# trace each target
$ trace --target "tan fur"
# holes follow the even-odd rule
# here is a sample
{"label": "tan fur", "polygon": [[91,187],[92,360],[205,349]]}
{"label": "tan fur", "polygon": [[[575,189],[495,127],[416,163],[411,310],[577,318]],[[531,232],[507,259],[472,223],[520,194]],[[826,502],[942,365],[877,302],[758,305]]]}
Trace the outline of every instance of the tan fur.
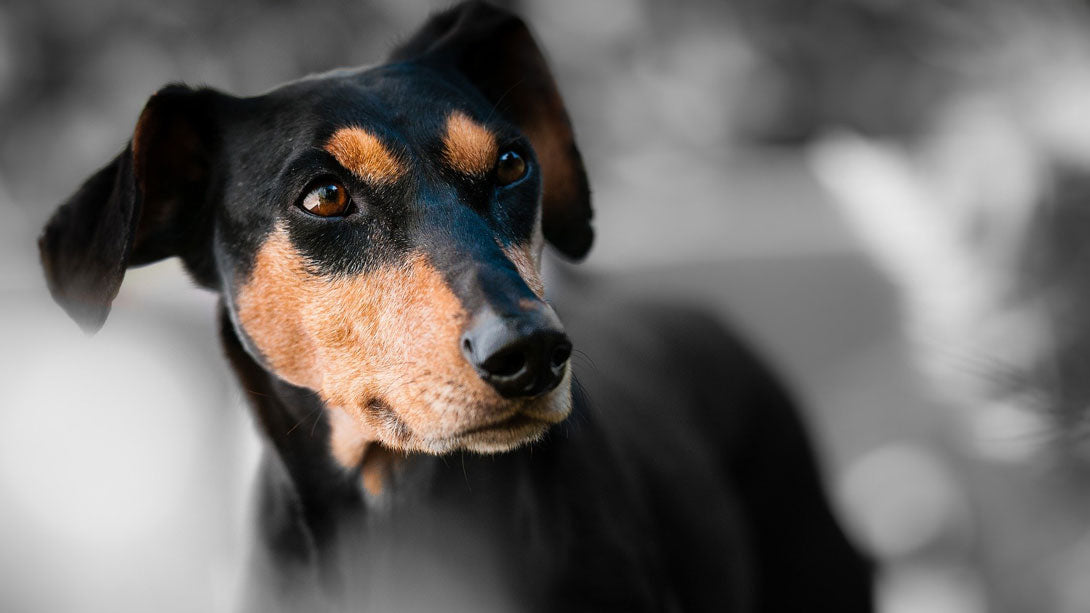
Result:
{"label": "tan fur", "polygon": [[509,246],[501,248],[507,257],[515,266],[521,278],[525,281],[527,285],[539,298],[544,299],[544,285],[539,272],[539,267],[531,253],[529,247],[523,246]]}
{"label": "tan fur", "polygon": [[[260,351],[271,370],[287,381],[317,391],[329,408],[332,431],[331,452],[343,465],[356,468],[370,441],[380,441],[393,450],[415,450],[439,453],[458,448],[487,452],[507,450],[536,437],[570,411],[570,381],[568,376],[556,390],[538,399],[504,399],[482,381],[461,354],[459,340],[468,315],[424,254],[414,254],[400,264],[345,278],[331,278],[312,273],[282,228],[277,228],[258,252],[250,279],[238,290],[238,321]],[[467,435],[465,431],[500,422],[519,413],[535,418],[535,423],[503,431],[488,430]]]}
{"label": "tan fur", "polygon": [[494,134],[459,110],[451,113],[447,120],[446,131],[443,142],[446,162],[455,170],[466,175],[481,176],[489,172],[495,164],[498,156],[498,145]]}
{"label": "tan fur", "polygon": [[366,490],[373,496],[380,496],[384,490],[396,466],[403,457],[387,449],[381,445],[371,445],[366,454],[361,465],[361,472],[362,482]]}
{"label": "tan fur", "polygon": [[360,127],[348,127],[339,129],[327,142],[325,148],[340,164],[364,181],[374,184],[381,184],[394,182],[405,174],[405,168],[397,154],[392,152],[374,135]]}
{"label": "tan fur", "polygon": [[331,453],[338,463],[347,468],[353,468],[361,464],[370,442],[355,425],[354,418],[342,409],[337,408],[327,412],[330,428],[330,449]]}

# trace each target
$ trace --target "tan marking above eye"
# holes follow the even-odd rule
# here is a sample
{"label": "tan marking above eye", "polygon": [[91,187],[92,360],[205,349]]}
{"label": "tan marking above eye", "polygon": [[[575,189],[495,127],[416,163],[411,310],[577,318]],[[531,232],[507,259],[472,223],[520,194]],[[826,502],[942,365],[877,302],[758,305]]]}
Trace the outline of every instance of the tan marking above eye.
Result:
{"label": "tan marking above eye", "polygon": [[498,154],[498,145],[494,134],[485,127],[460,111],[453,111],[448,118],[443,143],[445,160],[450,167],[463,174],[478,177],[483,176],[492,170],[496,162]]}
{"label": "tan marking above eye", "polygon": [[348,127],[337,130],[327,142],[324,148],[345,168],[364,181],[373,184],[384,184],[394,182],[405,174],[405,167],[398,155],[390,150],[375,136],[361,127]]}

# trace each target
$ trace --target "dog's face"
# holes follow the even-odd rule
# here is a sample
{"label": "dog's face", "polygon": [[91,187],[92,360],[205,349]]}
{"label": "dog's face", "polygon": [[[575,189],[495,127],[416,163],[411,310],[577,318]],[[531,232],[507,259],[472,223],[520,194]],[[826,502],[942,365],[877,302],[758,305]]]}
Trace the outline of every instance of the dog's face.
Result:
{"label": "dog's face", "polygon": [[570,411],[569,342],[544,296],[538,263],[546,240],[573,258],[584,255],[591,241],[589,200],[584,172],[559,95],[541,56],[521,20],[486,6],[470,3],[434,17],[382,67],[310,77],[254,98],[236,98],[208,90],[168,87],[150,100],[137,125],[130,148],[86,184],[54,217],[42,237],[43,260],[54,296],[86,328],[102,324],[126,266],[178,254],[197,281],[219,292],[239,340],[257,362],[284,381],[316,391],[328,406],[334,456],[353,465],[368,443],[377,441],[396,449],[441,452],[460,448],[486,452],[506,450],[537,437]]}
{"label": "dog's face", "polygon": [[444,81],[441,74],[415,65],[396,65],[350,74],[313,78],[246,102],[245,118],[231,125],[224,136],[228,150],[237,152],[213,230],[213,247],[233,321],[245,345],[270,370],[291,383],[316,390],[331,408],[351,418],[335,421],[335,449],[342,455],[362,440],[376,439],[394,447],[442,451],[455,447],[483,450],[505,449],[534,436],[567,415],[571,396],[566,375],[544,394],[505,397],[482,378],[464,353],[463,338],[483,309],[510,318],[556,320],[543,298],[538,264],[543,242],[540,217],[541,171],[532,146],[518,128],[493,112],[489,103]]}

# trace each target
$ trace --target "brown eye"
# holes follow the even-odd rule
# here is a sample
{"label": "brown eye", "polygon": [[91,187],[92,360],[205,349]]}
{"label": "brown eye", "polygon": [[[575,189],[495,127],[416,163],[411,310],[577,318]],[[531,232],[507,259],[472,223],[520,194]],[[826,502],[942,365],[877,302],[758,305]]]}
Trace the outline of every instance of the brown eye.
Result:
{"label": "brown eye", "polygon": [[501,186],[509,185],[519,180],[525,175],[526,169],[526,164],[523,158],[517,153],[513,151],[506,151],[500,155],[497,163],[496,174],[497,183]]}
{"label": "brown eye", "polygon": [[319,185],[310,191],[304,198],[301,204],[302,208],[313,214],[325,217],[343,215],[348,208],[349,200],[347,192],[343,185],[333,180]]}

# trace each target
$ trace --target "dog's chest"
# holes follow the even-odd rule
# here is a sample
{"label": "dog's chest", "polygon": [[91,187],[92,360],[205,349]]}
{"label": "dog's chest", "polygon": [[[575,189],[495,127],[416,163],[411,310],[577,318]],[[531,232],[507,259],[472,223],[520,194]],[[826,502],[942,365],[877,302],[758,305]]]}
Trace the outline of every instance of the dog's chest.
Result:
{"label": "dog's chest", "polygon": [[[604,463],[596,467],[575,460],[572,466],[549,456],[548,448],[535,450],[535,456],[427,458],[396,475],[390,491],[370,501],[365,510],[344,516],[333,551],[344,582],[346,602],[368,602],[372,610],[524,611],[569,610],[664,611],[678,606],[676,567],[672,562],[670,549],[695,550],[685,544],[698,539],[724,545],[715,557],[698,562],[720,576],[730,577],[738,543],[728,543],[733,534],[728,521],[710,533],[656,511],[645,497],[651,494],[636,478]],[[711,604],[737,601],[733,581],[717,581],[704,586],[708,594],[686,594]]]}

